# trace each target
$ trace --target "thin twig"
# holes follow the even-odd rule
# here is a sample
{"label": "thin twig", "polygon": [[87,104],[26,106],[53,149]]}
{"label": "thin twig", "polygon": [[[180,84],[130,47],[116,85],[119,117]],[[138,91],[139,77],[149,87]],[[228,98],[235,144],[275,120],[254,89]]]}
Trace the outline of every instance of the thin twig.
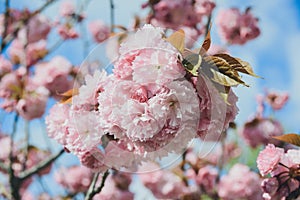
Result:
{"label": "thin twig", "polygon": [[106,178],[108,177],[109,173],[108,169],[103,175],[101,183],[99,187],[96,187],[96,183],[98,179],[99,175],[99,173],[97,173],[95,174],[92,182],[85,197],[85,200],[92,200],[92,199],[96,194],[100,193],[103,188],[105,184]]}
{"label": "thin twig", "polygon": [[48,0],[47,2],[38,9],[31,14],[30,17],[32,17],[40,13],[45,9],[51,4],[55,2],[56,1],[58,0]]}
{"label": "thin twig", "polygon": [[24,130],[25,134],[25,138],[24,139],[25,143],[24,152],[24,159],[22,164],[23,170],[24,171],[26,167],[26,162],[28,158],[29,144],[29,121],[25,120]]}
{"label": "thin twig", "polygon": [[0,161],[0,169],[5,172],[8,172],[9,171],[9,167],[4,163]]}
{"label": "thin twig", "polygon": [[17,129],[18,119],[19,121],[19,116],[20,115],[16,114],[13,123],[13,127],[11,137],[10,147],[9,160],[9,167],[8,171],[9,175],[9,180],[10,186],[11,196],[16,200],[20,199],[19,188],[20,188],[20,184],[19,179],[15,176],[13,166],[14,157],[13,153],[14,145],[14,137],[16,133]]}
{"label": "thin twig", "polygon": [[[33,12],[25,18],[19,21],[14,23],[13,26],[12,31],[11,33],[7,35],[8,34],[3,34],[2,41],[1,40],[0,54],[2,49],[3,50],[7,44],[9,44],[15,37],[19,30],[23,28],[23,27],[27,25],[27,23],[31,18],[40,13],[45,9],[51,4],[58,0],[48,0],[45,4],[40,7],[40,8]],[[7,26],[5,26],[5,29],[7,29]],[[10,0],[5,0],[8,1]]]}
{"label": "thin twig", "polygon": [[61,151],[54,155],[53,155],[49,158],[45,160],[40,162],[39,164],[34,167],[27,170],[21,173],[20,172],[19,178],[22,180],[24,180],[35,174],[49,166],[51,163],[61,156],[64,152],[63,148]]}
{"label": "thin twig", "polygon": [[210,30],[211,26],[212,15],[211,13],[208,17],[205,30],[205,35],[203,36],[206,36]]}
{"label": "thin twig", "polygon": [[115,8],[113,0],[110,0],[110,25],[111,33],[113,33],[114,32],[115,20],[114,8]]}
{"label": "thin twig", "polygon": [[0,53],[2,53],[2,49],[3,51],[5,44],[4,46],[5,42],[4,44],[4,38],[6,37],[8,30],[8,23],[10,15],[10,4],[9,0],[6,0],[5,3],[5,7],[4,22],[4,28],[2,36],[0,49]]}

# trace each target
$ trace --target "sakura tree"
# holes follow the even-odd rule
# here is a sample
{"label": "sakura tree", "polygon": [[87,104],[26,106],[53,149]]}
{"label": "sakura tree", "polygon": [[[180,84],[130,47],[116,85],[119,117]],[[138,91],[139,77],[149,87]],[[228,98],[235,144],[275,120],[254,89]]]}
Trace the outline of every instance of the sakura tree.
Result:
{"label": "sakura tree", "polygon": [[[299,172],[300,160],[298,134],[285,134],[283,123],[273,117],[273,113],[283,109],[289,98],[288,93],[269,90],[257,97],[257,110],[241,127],[236,123],[238,112],[244,108],[237,105],[239,94],[234,88],[240,87],[247,92],[249,86],[243,75],[249,76],[254,80],[262,79],[254,71],[250,63],[230,53],[230,47],[236,46],[243,52],[243,45],[250,43],[261,34],[259,19],[253,13],[254,8],[223,7],[213,0],[152,0],[140,2],[140,11],[128,26],[117,22],[119,2],[111,0],[106,2],[105,7],[96,1],[67,1],[49,0],[41,2],[38,8],[28,1],[29,8],[20,8],[8,0],[1,5],[0,26],[1,42],[0,53],[0,102],[2,118],[0,124],[0,198],[17,200],[46,199],[227,199],[297,199],[300,194]],[[99,13],[109,9],[107,22],[89,11],[89,7],[99,5]],[[46,12],[53,7],[56,14]],[[223,45],[214,44],[219,39]]]}

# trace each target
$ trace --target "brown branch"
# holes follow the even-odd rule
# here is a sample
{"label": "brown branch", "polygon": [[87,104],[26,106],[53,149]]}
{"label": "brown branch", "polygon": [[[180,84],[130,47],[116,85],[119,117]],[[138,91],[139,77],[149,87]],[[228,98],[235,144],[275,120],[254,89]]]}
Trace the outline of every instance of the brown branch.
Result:
{"label": "brown branch", "polygon": [[206,36],[210,30],[211,26],[212,15],[211,13],[208,17],[207,22],[205,28],[205,35],[203,36]]}
{"label": "brown branch", "polygon": [[114,31],[115,23],[115,19],[114,8],[115,8],[113,0],[110,0],[110,25],[111,33],[115,32]]}
{"label": "brown branch", "polygon": [[4,163],[0,161],[0,169],[5,172],[7,173],[9,171],[9,167]]}
{"label": "brown branch", "polygon": [[22,181],[37,173],[42,170],[49,166],[51,163],[61,156],[64,152],[63,148],[61,151],[54,155],[53,155],[49,158],[43,161],[42,161],[37,165],[36,166],[29,169],[21,173],[20,172],[19,179]]}
{"label": "brown branch", "polygon": [[6,0],[5,3],[5,7],[4,22],[4,28],[3,33],[1,37],[2,37],[0,49],[0,53],[2,53],[2,51],[4,48],[5,47],[4,42],[4,38],[6,37],[8,29],[8,23],[10,15],[9,9],[10,11],[10,5],[9,7],[10,3],[9,0]]}
{"label": "brown branch", "polygon": [[[9,35],[3,34],[1,44],[0,54],[2,49],[3,50],[7,44],[8,44],[13,40],[20,29],[24,27],[31,18],[40,13],[45,9],[51,4],[58,0],[48,0],[45,4],[40,7],[40,8],[33,12],[25,18],[14,24],[12,33],[8,34]],[[6,24],[5,27],[4,31],[6,31],[8,24]],[[8,1],[10,0],[5,0]]]}
{"label": "brown branch", "polygon": [[19,188],[20,188],[20,184],[17,177],[15,176],[14,171],[12,165],[13,167],[14,155],[13,156],[14,141],[13,141],[17,130],[17,126],[19,118],[19,115],[16,113],[13,123],[13,127],[11,137],[10,147],[9,160],[9,168],[8,166],[9,180],[10,186],[11,196],[16,200],[20,199]]}
{"label": "brown branch", "polygon": [[51,4],[55,2],[56,1],[58,0],[47,0],[47,2],[38,9],[31,14],[30,17],[32,17],[40,13],[45,9]]}
{"label": "brown branch", "polygon": [[85,197],[85,200],[92,200],[92,199],[96,194],[100,193],[103,188],[107,177],[108,177],[109,173],[108,169],[103,175],[101,183],[102,184],[98,187],[97,188],[95,187],[99,176],[99,173],[96,173],[93,178],[93,180],[91,184]]}

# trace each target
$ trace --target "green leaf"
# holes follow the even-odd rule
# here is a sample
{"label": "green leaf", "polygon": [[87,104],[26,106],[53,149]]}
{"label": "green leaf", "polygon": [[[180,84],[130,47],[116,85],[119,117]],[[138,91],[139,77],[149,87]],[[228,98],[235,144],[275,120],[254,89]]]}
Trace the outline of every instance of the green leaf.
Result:
{"label": "green leaf", "polygon": [[300,147],[300,135],[293,133],[289,133],[291,134],[286,134],[279,136],[272,137],[278,140],[292,144]]}

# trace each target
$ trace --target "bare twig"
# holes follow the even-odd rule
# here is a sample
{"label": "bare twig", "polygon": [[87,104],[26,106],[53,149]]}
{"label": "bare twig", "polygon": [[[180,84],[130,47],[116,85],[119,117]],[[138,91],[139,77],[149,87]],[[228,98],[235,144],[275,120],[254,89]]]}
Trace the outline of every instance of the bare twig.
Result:
{"label": "bare twig", "polygon": [[111,33],[113,33],[114,32],[115,20],[114,7],[115,9],[113,0],[110,0],[110,23]]}
{"label": "bare twig", "polygon": [[29,142],[29,121],[26,120],[25,122],[24,129],[25,136],[24,141],[25,141],[24,154],[25,155],[24,158],[22,165],[24,171],[26,167],[26,161],[28,158]]}
{"label": "bare twig", "polygon": [[36,166],[29,169],[21,173],[20,174],[19,176],[20,180],[24,180],[37,173],[49,166],[51,163],[61,156],[64,152],[63,148],[61,151],[54,155],[53,155],[49,158],[43,161],[42,161],[37,165]]}
{"label": "bare twig", "polygon": [[208,17],[205,30],[205,35],[203,36],[206,36],[210,30],[211,26],[212,15],[211,13]]}
{"label": "bare twig", "polygon": [[8,25],[10,14],[9,9],[10,11],[10,4],[9,0],[5,0],[5,7],[4,22],[4,29],[2,35],[0,50],[0,53],[2,53],[2,49],[3,51],[5,44],[4,46],[5,42],[4,44],[4,38],[6,37],[8,29]]}
{"label": "bare twig", "polygon": [[[27,25],[27,23],[31,18],[40,13],[45,9],[51,4],[57,1],[58,0],[48,0],[45,4],[40,7],[40,8],[33,12],[25,18],[15,23],[14,23],[12,32],[9,34],[3,34],[3,35],[2,39],[1,44],[0,54],[2,49],[3,50],[7,44],[9,44],[15,37],[19,30],[23,28],[23,27]],[[4,32],[7,28],[8,23],[5,27]],[[6,2],[9,2],[9,0],[6,0]],[[9,8],[8,11],[9,13]]]}
{"label": "bare twig", "polygon": [[20,186],[20,182],[16,176],[15,177],[14,171],[12,166],[13,166],[14,157],[13,153],[14,143],[14,137],[16,133],[19,116],[20,115],[16,114],[13,123],[13,128],[11,136],[10,150],[9,157],[9,169],[8,167],[9,179],[11,195],[15,200],[19,200],[20,198],[19,190]]}
{"label": "bare twig", "polygon": [[38,9],[31,14],[30,17],[32,17],[40,13],[45,9],[51,4],[55,2],[56,1],[58,0],[47,0],[47,2]]}
{"label": "bare twig", "polygon": [[99,173],[97,173],[95,174],[92,182],[85,197],[85,200],[92,200],[92,199],[96,194],[100,193],[103,188],[107,177],[108,177],[109,173],[108,169],[103,175],[101,183],[99,187],[96,187],[96,185],[99,175]]}
{"label": "bare twig", "polygon": [[5,172],[8,172],[9,170],[9,168],[5,163],[1,162],[0,163],[0,169]]}

